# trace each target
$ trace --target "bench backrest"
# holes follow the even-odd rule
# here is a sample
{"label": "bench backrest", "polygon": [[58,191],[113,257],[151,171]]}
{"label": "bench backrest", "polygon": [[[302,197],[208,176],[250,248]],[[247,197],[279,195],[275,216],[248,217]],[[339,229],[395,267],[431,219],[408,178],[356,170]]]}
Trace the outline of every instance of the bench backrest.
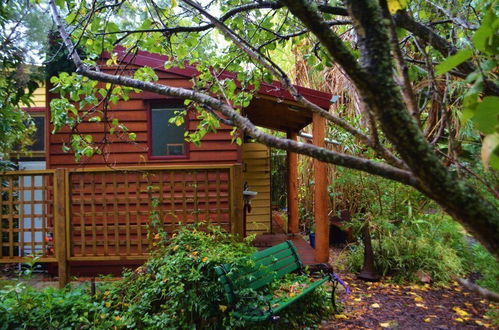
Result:
{"label": "bench backrest", "polygon": [[237,300],[237,293],[240,289],[249,288],[256,290],[287,274],[300,269],[302,267],[302,263],[295,247],[291,241],[287,241],[256,253],[250,258],[254,261],[254,266],[240,269],[231,269],[230,265],[217,266],[215,269],[224,288],[227,298],[229,304],[234,304]]}

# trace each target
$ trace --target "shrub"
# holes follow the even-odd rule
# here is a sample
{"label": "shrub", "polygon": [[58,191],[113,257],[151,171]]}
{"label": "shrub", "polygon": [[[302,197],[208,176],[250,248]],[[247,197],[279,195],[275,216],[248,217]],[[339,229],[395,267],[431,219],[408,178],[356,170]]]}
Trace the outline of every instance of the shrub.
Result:
{"label": "shrub", "polygon": [[[263,327],[261,328],[311,326],[319,322],[330,313],[330,303],[324,290],[319,290],[303,299],[297,307],[285,310],[280,322],[276,324],[246,324],[233,318],[226,305],[225,297],[214,270],[214,266],[224,263],[228,263],[240,268],[252,262],[249,257],[256,249],[243,242],[236,242],[228,235],[215,227],[209,227],[202,231],[196,226],[192,227],[188,226],[180,229],[177,234],[160,247],[149,261],[137,271],[126,273],[124,279],[105,299],[116,309],[120,311],[123,322],[130,326],[142,328],[158,327],[163,328],[192,328],[193,326],[206,328]],[[298,275],[292,275],[285,280],[290,283],[298,279]]]}
{"label": "shrub", "polygon": [[97,324],[101,328],[110,328],[115,325],[114,319],[109,319],[99,318],[102,313],[102,306],[98,302],[94,302],[91,296],[81,288],[59,290],[54,288],[48,288],[42,291],[39,291],[22,283],[12,286],[7,286],[4,290],[0,291],[0,329],[15,329],[19,328],[38,329],[83,328],[89,328]]}
{"label": "shrub", "polygon": [[[452,277],[462,274],[464,270],[463,256],[470,254],[470,250],[459,225],[445,215],[437,214],[435,215],[423,215],[416,217],[407,217],[396,224],[386,220],[380,219],[370,222],[373,247],[377,270],[383,275],[393,276],[396,281],[408,280],[413,281],[417,279],[416,272],[421,271],[428,273],[435,282],[448,282]],[[356,243],[349,246],[350,252],[347,258],[349,270],[357,272],[362,268],[364,248],[362,243]]]}
{"label": "shrub", "polygon": [[[123,280],[103,285],[94,297],[90,296],[87,289],[80,287],[62,290],[51,288],[39,291],[21,284],[6,287],[0,294],[0,329],[25,328],[73,328],[84,329],[91,328],[102,329],[117,328],[180,329],[205,328],[209,329],[232,328],[294,328],[315,326],[322,320],[330,316],[332,311],[329,296],[324,288],[319,288],[282,312],[280,321],[276,323],[248,323],[235,319],[226,304],[224,294],[214,271],[214,266],[223,263],[229,263],[236,267],[243,267],[252,262],[250,256],[256,249],[245,242],[236,241],[216,227],[202,227],[196,225],[183,227],[169,239],[162,240],[164,233],[155,235],[157,249],[144,265],[133,271],[125,272]],[[275,282],[261,292],[247,292],[256,296],[266,294],[271,290],[293,285],[303,275],[291,274],[283,279]]]}

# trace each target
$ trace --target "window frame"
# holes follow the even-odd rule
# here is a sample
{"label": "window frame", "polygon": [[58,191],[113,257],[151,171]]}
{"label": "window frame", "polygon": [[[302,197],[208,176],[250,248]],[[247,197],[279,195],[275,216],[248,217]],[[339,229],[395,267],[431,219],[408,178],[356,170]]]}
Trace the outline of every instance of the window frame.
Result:
{"label": "window frame", "polygon": [[43,142],[44,148],[43,150],[29,150],[29,147],[27,151],[28,152],[12,151],[10,155],[20,161],[33,161],[46,160],[48,153],[48,142],[49,134],[46,134],[49,132],[48,127],[48,121],[47,117],[46,108],[42,107],[23,107],[22,110],[29,114],[32,118],[35,117],[43,118],[44,122],[43,126],[44,126]]}
{"label": "window frame", "polygon": [[[152,112],[154,108],[182,107],[187,110],[184,104],[183,100],[169,99],[164,99],[160,100],[153,100],[147,101],[147,137],[148,155],[148,159],[153,160],[186,160],[190,158],[190,143],[184,140],[184,155],[153,155],[153,147],[152,116]],[[188,131],[189,123],[189,114],[187,113],[184,120],[184,127],[185,131]]]}

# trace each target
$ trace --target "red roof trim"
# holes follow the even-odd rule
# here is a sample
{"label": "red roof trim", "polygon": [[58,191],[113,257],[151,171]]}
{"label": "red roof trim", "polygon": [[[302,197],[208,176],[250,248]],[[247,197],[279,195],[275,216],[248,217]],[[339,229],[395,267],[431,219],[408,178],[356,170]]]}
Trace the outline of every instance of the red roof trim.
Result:
{"label": "red roof trim", "polygon": [[[185,68],[178,68],[178,67],[166,69],[164,67],[164,63],[168,60],[168,56],[144,51],[140,51],[136,54],[126,54],[124,48],[120,46],[115,48],[115,51],[118,55],[119,60],[128,63],[139,66],[147,66],[157,70],[174,74],[191,79],[199,74],[199,73],[194,66],[185,64]],[[329,109],[331,102],[332,95],[328,93],[323,92],[295,85],[300,93],[308,100],[324,109]],[[284,88],[283,88],[281,83],[274,81],[272,84],[262,83],[258,94],[265,95],[289,101],[295,101],[291,94]],[[220,76],[224,79],[235,79],[236,73],[230,72],[226,72]],[[110,58],[108,53],[103,54],[103,58]]]}

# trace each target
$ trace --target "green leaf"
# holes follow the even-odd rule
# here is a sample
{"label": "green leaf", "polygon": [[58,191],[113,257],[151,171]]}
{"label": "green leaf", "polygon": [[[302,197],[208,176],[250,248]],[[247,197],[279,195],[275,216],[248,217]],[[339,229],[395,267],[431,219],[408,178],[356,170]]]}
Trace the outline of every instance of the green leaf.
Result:
{"label": "green leaf", "polygon": [[436,66],[436,74],[439,75],[446,73],[456,67],[470,58],[473,54],[472,50],[468,48],[461,50],[455,54],[449,57],[442,62]]}
{"label": "green leaf", "polygon": [[136,139],[136,133],[131,132],[131,133],[128,134],[128,138],[132,141],[135,141]]}
{"label": "green leaf", "polygon": [[473,45],[479,50],[484,53],[497,54],[497,49],[499,41],[496,32],[499,25],[499,19],[495,14],[491,5],[488,11],[479,28],[475,33],[472,39]]}
{"label": "green leaf", "polygon": [[485,134],[491,134],[496,131],[496,127],[499,123],[499,96],[490,96],[484,98],[482,102],[477,106],[474,117],[474,121],[478,129]]}

